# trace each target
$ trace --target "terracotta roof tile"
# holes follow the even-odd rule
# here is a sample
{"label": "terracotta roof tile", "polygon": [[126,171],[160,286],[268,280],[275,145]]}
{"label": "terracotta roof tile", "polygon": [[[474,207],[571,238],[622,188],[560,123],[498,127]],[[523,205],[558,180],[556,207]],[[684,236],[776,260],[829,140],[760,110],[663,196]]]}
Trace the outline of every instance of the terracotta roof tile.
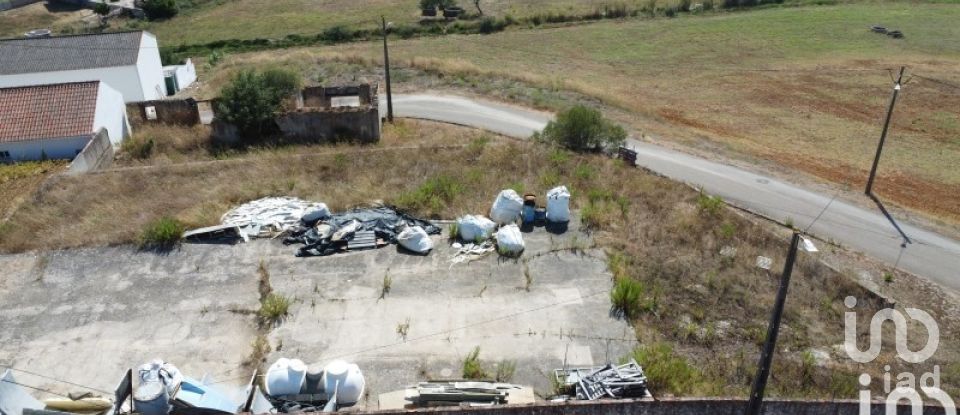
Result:
{"label": "terracotta roof tile", "polygon": [[6,88],[0,89],[0,142],[11,142],[53,138],[74,137],[92,133],[99,86],[99,81]]}

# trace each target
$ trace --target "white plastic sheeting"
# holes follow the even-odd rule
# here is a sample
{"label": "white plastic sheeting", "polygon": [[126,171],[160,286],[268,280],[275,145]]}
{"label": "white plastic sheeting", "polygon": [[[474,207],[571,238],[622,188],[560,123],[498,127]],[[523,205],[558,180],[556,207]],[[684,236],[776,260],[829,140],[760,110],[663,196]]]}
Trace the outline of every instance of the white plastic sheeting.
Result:
{"label": "white plastic sheeting", "polygon": [[547,198],[546,214],[548,222],[568,222],[570,217],[569,203],[570,193],[565,186],[559,186],[548,191]]}
{"label": "white plastic sheeting", "polygon": [[519,227],[515,224],[510,224],[500,228],[496,234],[497,246],[498,251],[501,255],[510,256],[519,256],[523,251],[525,247],[523,239]]}
{"label": "white plastic sheeting", "polygon": [[496,228],[496,223],[485,217],[477,215],[467,215],[457,220],[458,233],[460,238],[464,241],[471,242],[489,239],[493,234]]}
{"label": "white plastic sheeting", "polygon": [[499,225],[514,223],[520,215],[523,205],[523,200],[513,189],[507,189],[500,192],[497,198],[493,203],[490,214],[490,218]]}
{"label": "white plastic sheeting", "polygon": [[424,254],[430,252],[433,248],[433,243],[426,231],[420,226],[406,227],[398,236],[397,241],[401,246],[413,252]]}
{"label": "white plastic sheeting", "polygon": [[253,237],[268,237],[297,227],[302,217],[306,214],[318,211],[325,212],[325,216],[329,216],[329,208],[323,203],[311,202],[292,197],[268,197],[246,203],[227,212],[221,219],[223,225],[237,225],[244,234]]}

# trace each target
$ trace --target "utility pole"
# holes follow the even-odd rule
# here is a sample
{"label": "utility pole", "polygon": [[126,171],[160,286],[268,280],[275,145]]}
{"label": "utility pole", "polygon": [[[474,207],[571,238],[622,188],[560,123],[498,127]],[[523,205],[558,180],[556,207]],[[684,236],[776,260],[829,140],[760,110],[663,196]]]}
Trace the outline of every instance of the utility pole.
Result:
{"label": "utility pole", "polygon": [[763,399],[775,348],[786,298],[794,265],[797,255],[799,243],[801,237],[799,232],[794,231],[789,252],[786,261],[773,311],[770,320],[763,350],[761,356],[757,373],[753,384],[747,409],[745,415],[760,415]]}
{"label": "utility pole", "polygon": [[386,87],[387,103],[388,112],[387,117],[388,122],[393,123],[393,111],[391,87],[389,56],[387,38],[387,26],[384,15],[382,17],[382,22],[383,48],[384,50],[384,63]]}
{"label": "utility pole", "polygon": [[893,112],[901,87],[902,78],[906,67],[901,66],[898,77],[894,86],[891,100],[889,104],[885,120],[877,150],[865,190],[865,195],[872,195],[872,188],[885,141],[887,135]]}

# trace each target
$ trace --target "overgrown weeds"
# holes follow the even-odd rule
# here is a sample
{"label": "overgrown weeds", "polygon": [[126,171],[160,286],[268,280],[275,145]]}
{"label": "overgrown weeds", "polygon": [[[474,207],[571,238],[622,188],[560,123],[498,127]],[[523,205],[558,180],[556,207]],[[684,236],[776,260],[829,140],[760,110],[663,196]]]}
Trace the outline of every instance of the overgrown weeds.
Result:
{"label": "overgrown weeds", "polygon": [[641,298],[644,292],[644,288],[643,283],[629,278],[618,278],[615,283],[610,295],[612,306],[612,313],[617,316],[623,318],[632,319],[640,316],[641,306]]}
{"label": "overgrown weeds", "polygon": [[142,230],[139,240],[139,248],[146,250],[169,250],[175,248],[180,242],[186,226],[178,220],[170,217],[162,217],[150,223]]}
{"label": "overgrown weeds", "polygon": [[462,366],[462,377],[465,379],[476,380],[487,379],[488,375],[484,369],[481,360],[479,359],[480,349],[478,345],[464,358]]}
{"label": "overgrown weeds", "polygon": [[271,324],[278,324],[289,315],[289,309],[291,305],[291,299],[283,295],[274,293],[270,293],[265,298],[261,300],[261,306],[258,312],[258,316],[265,322]]}

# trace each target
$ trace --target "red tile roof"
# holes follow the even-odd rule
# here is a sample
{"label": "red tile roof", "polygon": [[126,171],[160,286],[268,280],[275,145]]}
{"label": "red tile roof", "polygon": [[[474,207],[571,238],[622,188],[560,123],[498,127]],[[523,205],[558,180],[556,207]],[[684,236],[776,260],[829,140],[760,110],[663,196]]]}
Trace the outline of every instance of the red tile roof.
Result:
{"label": "red tile roof", "polygon": [[99,86],[99,81],[5,88],[0,89],[0,142],[12,142],[54,138],[75,137],[92,133]]}

